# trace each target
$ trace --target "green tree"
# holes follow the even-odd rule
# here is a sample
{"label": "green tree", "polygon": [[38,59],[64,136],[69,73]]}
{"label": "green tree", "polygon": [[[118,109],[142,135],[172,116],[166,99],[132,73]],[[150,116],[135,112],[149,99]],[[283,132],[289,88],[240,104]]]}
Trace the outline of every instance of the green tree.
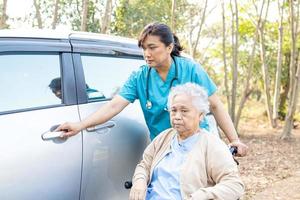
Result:
{"label": "green tree", "polygon": [[7,21],[8,17],[6,12],[7,8],[7,0],[3,0],[3,1],[0,5],[0,12],[1,10],[0,15],[1,13],[0,18],[0,29],[8,28],[9,27],[7,23]]}
{"label": "green tree", "polygon": [[[88,3],[87,12],[86,27],[85,31],[90,32],[100,32],[99,13],[98,8],[102,8],[102,5],[103,1],[97,1],[89,0]],[[71,24],[73,30],[79,31],[83,29],[81,29],[82,18],[82,14],[83,6],[82,1],[76,0],[77,1],[69,0],[68,1],[69,9],[66,11],[68,20]]]}
{"label": "green tree", "polygon": [[49,28],[55,29],[58,24],[65,24],[67,23],[66,19],[65,14],[68,9],[67,4],[67,0],[57,0],[53,1],[43,0],[34,0],[33,3],[31,11],[28,17],[25,18],[25,21],[30,21],[33,27],[45,28]]}
{"label": "green tree", "polygon": [[[118,35],[130,37],[134,37],[136,38],[145,25],[151,22],[155,22],[156,21],[160,22],[165,23],[171,26],[171,18],[172,4],[171,0],[162,1],[160,0],[120,0],[120,1],[114,13],[114,19],[111,28],[111,32]],[[176,19],[176,32],[181,29],[183,21],[180,14],[183,9],[183,1],[177,1],[176,4],[176,9],[175,13]]]}

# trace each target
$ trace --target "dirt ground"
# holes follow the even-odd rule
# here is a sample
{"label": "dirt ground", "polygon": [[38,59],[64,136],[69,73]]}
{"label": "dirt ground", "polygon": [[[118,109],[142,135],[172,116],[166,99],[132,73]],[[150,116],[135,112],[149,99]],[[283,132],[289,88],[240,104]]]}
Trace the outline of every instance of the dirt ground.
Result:
{"label": "dirt ground", "polygon": [[265,121],[255,120],[241,122],[240,129],[239,131],[241,140],[249,146],[249,152],[247,156],[242,158],[237,158],[240,163],[239,168],[242,179],[246,187],[246,191],[243,200],[258,199],[269,200],[278,200],[282,199],[287,200],[293,200],[297,199],[300,200],[300,127],[293,129],[292,138],[287,140],[280,140],[279,138],[282,131],[282,126],[277,129],[270,129]]}

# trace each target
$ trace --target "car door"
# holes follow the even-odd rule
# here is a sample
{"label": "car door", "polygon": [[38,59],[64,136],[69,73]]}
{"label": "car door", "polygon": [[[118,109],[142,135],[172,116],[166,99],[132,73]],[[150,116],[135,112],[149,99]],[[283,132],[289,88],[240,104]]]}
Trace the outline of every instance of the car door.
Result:
{"label": "car door", "polygon": [[[147,128],[138,101],[128,106],[114,118],[103,124],[83,130],[83,171],[82,176],[81,199],[86,200],[108,199],[113,200],[128,199],[129,194],[129,190],[124,187],[124,183],[131,180],[136,165],[140,159],[144,149],[149,141]],[[82,85],[81,91],[78,91],[78,95],[83,94],[79,108],[81,119],[85,118],[105,104],[115,95],[134,69],[138,70],[140,65],[144,64],[142,57],[110,55],[108,49],[104,48],[107,54],[101,54],[101,49],[93,44],[93,48],[99,50],[98,53],[90,53],[88,44],[85,53],[84,44],[80,43],[80,53],[74,54],[74,58],[78,85]],[[72,42],[75,52],[77,44]]]}
{"label": "car door", "polygon": [[[31,200],[35,199],[52,200],[74,200],[79,199],[80,193],[81,166],[82,160],[82,138],[80,134],[67,139],[61,139],[50,130],[54,130],[56,125],[66,121],[80,121],[76,101],[76,94],[72,59],[68,42],[43,41],[30,39],[26,40],[6,39],[6,41],[0,40],[0,77],[0,164],[0,199],[11,200]],[[56,92],[60,89],[61,95]]]}

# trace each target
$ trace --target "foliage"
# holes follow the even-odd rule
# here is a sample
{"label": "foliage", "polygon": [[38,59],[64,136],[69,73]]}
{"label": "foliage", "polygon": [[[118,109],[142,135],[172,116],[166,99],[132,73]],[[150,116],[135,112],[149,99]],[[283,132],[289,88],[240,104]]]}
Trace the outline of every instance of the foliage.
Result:
{"label": "foliage", "polygon": [[[117,35],[132,37],[136,38],[145,25],[152,22],[158,21],[170,25],[171,7],[171,0],[162,1],[160,0],[120,0],[119,4],[116,9],[114,13],[114,20],[112,24],[111,32]],[[176,18],[176,25],[177,25],[176,29],[179,30],[182,25],[182,21],[180,15],[180,11],[181,7],[179,7]],[[180,0],[179,2],[178,0],[177,5],[182,5]]]}
{"label": "foliage", "polygon": [[[82,9],[82,0],[59,0],[58,19],[58,24],[65,25],[70,25],[72,28],[72,30],[80,31],[81,27]],[[99,32],[100,28],[100,18],[99,20],[101,10],[103,7],[103,0],[89,0],[88,9],[88,14],[87,31],[92,32]],[[51,24],[53,19],[54,5],[55,1],[43,0],[39,0],[40,7],[40,11],[42,15],[43,25],[44,28],[51,28]],[[36,12],[33,5],[32,7],[32,11],[29,15],[28,20],[31,21],[33,27],[37,26],[36,16]]]}
{"label": "foliage", "polygon": [[170,1],[140,0],[142,1],[136,0],[120,0],[120,6],[116,9],[115,16],[115,20],[112,27],[112,32],[123,36],[136,37],[145,25],[151,22],[158,21],[165,23],[169,23],[170,10],[171,6]]}
{"label": "foliage", "polygon": [[[97,2],[91,1],[89,1],[88,4],[88,10],[87,19],[88,17],[87,24],[87,31],[90,32],[99,32],[100,30],[100,25],[99,14],[97,11]],[[82,13],[81,15],[82,9],[82,1],[78,2],[77,3],[75,6],[81,8],[79,9],[75,9],[77,10],[77,14],[72,14],[74,11],[74,9],[69,11],[71,12],[70,15],[72,27],[73,30],[80,31],[81,29],[81,19]]]}
{"label": "foliage", "polygon": [[[53,18],[54,7],[55,1],[41,0],[37,0],[37,4],[38,3],[40,7],[40,11],[42,16],[43,28],[51,28],[51,25]],[[31,23],[33,27],[37,27],[36,12],[36,11],[33,5],[30,13],[28,17],[28,19]],[[64,14],[63,9],[59,9],[58,12],[58,23],[63,23],[62,19],[61,21],[61,16]],[[60,6],[61,8],[65,8],[66,2],[63,0],[60,1]]]}
{"label": "foliage", "polygon": [[[7,18],[8,20],[7,12],[6,15],[3,15],[3,3],[1,0],[0,5],[0,29],[5,29],[9,28],[9,24],[7,24]],[[1,18],[3,17],[4,19]]]}

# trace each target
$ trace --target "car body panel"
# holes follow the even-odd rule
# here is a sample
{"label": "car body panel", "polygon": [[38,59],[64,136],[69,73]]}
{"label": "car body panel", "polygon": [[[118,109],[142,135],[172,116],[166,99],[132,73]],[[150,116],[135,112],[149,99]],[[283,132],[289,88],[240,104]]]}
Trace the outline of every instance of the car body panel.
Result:
{"label": "car body panel", "polygon": [[66,140],[58,139],[50,140],[46,141],[42,140],[41,135],[46,132],[54,125],[56,125],[65,120],[72,121],[79,121],[77,106],[68,106],[17,113],[5,115],[0,115],[1,138],[0,143],[0,199],[13,200],[17,200],[21,199],[26,200],[39,199],[59,199],[63,200],[68,199],[79,199],[81,165],[82,159],[82,145],[81,134]]}
{"label": "car body panel", "polygon": [[[85,130],[83,134],[83,163],[82,186],[81,199],[84,200],[110,199],[115,200],[128,198],[129,191],[124,188],[124,183],[131,180],[135,167],[141,156],[143,151],[147,144],[148,138],[147,136],[148,132],[147,128],[143,125],[143,119],[138,122],[135,117],[139,116],[139,108],[138,101],[128,107],[118,115],[94,131],[89,131]],[[80,105],[79,109],[82,118],[84,118],[104,105],[107,102],[95,102],[97,103],[92,103]],[[108,125],[108,127],[103,126]]]}
{"label": "car body panel", "polygon": [[[83,131],[83,168],[82,177],[81,200],[113,199],[111,200],[128,199],[129,191],[124,187],[124,183],[131,180],[136,165],[140,159],[144,150],[149,142],[149,133],[138,100],[132,104],[130,104],[120,113],[115,117],[106,123],[91,129]],[[77,84],[77,90],[79,105],[79,111],[81,119],[84,119],[91,114],[96,111],[110,100],[110,98],[94,102],[90,102],[85,91],[85,84],[89,84],[93,88],[98,89],[99,84],[97,78],[101,82],[101,77],[105,76],[106,81],[105,84],[109,84],[111,79],[120,79],[120,74],[125,81],[129,75],[123,70],[117,67],[128,67],[138,71],[140,65],[144,62],[141,56],[133,55],[116,55],[108,52],[98,51],[99,47],[87,45],[83,48],[81,41],[79,45],[77,41],[71,44],[75,50],[80,45],[81,50],[80,53],[73,53],[74,66],[77,76],[76,80]],[[87,56],[100,67],[93,70],[96,78],[92,85],[87,78],[87,71],[83,71],[82,56]],[[100,60],[104,60],[107,65],[106,69],[102,69]],[[131,61],[135,61],[134,66],[129,66]],[[110,74],[111,67],[116,67]],[[106,70],[104,73],[102,70]]]}
{"label": "car body panel", "polygon": [[83,199],[87,200],[100,199],[127,199],[129,192],[124,186],[125,181],[130,181],[136,165],[140,159],[144,149],[149,142],[149,133],[138,101],[128,106],[118,115],[106,123],[99,129],[87,129],[76,135],[65,140],[61,139],[42,140],[42,135],[50,130],[54,126],[66,121],[74,122],[82,120],[108,102],[110,98],[90,102],[86,93],[86,81],[81,59],[82,54],[93,54],[113,58],[129,58],[137,61],[138,65],[143,58],[142,52],[137,46],[136,40],[118,37],[96,34],[71,32],[58,34],[54,32],[37,31],[31,32],[17,32],[9,31],[0,31],[0,55],[6,55],[40,53],[55,53],[61,56],[61,71],[63,99],[61,104],[6,111],[0,113],[0,137],[0,199],[14,200],[19,199],[44,199],[55,200],[59,199],[70,200]]}

